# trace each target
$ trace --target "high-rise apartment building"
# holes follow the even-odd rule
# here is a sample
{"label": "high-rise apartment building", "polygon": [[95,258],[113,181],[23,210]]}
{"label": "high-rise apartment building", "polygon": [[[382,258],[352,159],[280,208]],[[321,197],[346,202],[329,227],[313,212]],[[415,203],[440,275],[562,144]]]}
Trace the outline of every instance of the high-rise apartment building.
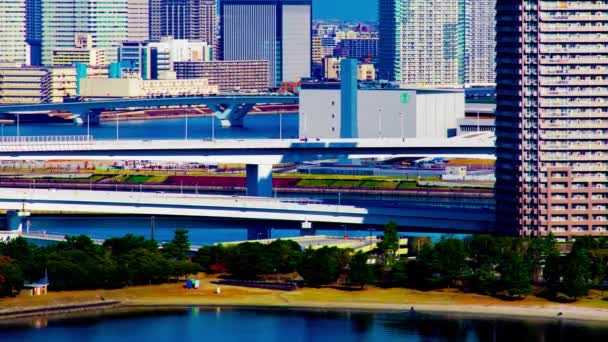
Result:
{"label": "high-rise apartment building", "polygon": [[403,85],[414,86],[462,86],[464,82],[465,0],[445,0],[439,1],[417,0],[379,0],[379,23],[380,52],[379,61],[379,77],[399,82]]}
{"label": "high-rise apartment building", "polygon": [[265,60],[269,62],[270,69],[269,73],[271,86],[277,87],[284,81],[296,81],[302,78],[310,78],[311,68],[312,39],[311,34],[312,7],[311,0],[222,0],[220,11],[221,48],[223,60]]}
{"label": "high-rise apartment building", "polygon": [[465,52],[464,56],[465,60],[465,84],[468,86],[491,86],[495,84],[496,72],[495,73],[496,21],[496,0],[466,0],[465,7]]}
{"label": "high-rise apartment building", "polygon": [[127,0],[127,37],[128,41],[136,41],[143,42],[149,40],[149,9],[150,7],[149,0]]}
{"label": "high-rise apartment building", "polygon": [[28,43],[26,41],[26,28],[27,24],[26,9],[26,0],[2,0],[0,3],[0,63],[30,64],[30,52]]}
{"label": "high-rise apartment building", "polygon": [[153,41],[159,41],[163,37],[171,36],[176,39],[200,40],[207,43],[211,46],[215,46],[216,42],[217,22],[217,0],[150,0],[150,39]]}
{"label": "high-rise apartment building", "polygon": [[129,28],[128,21],[128,0],[42,0],[42,63],[49,66],[52,61],[52,51],[73,48],[79,36],[90,35],[92,39],[92,47],[104,50],[108,62],[114,62],[117,58],[117,49],[121,42],[127,40]]}
{"label": "high-rise apartment building", "polygon": [[496,123],[497,145],[497,211],[499,227],[511,233],[526,235],[546,235],[551,233],[559,237],[575,237],[579,235],[601,235],[608,232],[608,3],[595,1],[497,0],[497,118]]}

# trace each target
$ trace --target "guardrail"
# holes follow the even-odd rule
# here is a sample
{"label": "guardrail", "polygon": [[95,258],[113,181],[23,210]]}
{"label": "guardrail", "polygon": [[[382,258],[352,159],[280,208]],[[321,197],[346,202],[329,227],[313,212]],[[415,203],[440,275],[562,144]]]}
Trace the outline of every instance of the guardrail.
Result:
{"label": "guardrail", "polygon": [[75,135],[71,136],[4,136],[0,137],[0,150],[5,151],[37,151],[60,150],[75,150],[87,148],[93,143],[94,138],[90,135]]}

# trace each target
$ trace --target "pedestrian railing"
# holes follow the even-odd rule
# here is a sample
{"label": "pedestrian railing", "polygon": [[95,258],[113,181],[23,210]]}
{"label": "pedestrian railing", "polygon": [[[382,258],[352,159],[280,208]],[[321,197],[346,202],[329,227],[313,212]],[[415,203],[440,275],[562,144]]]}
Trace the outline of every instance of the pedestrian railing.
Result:
{"label": "pedestrian railing", "polygon": [[71,136],[6,136],[0,137],[0,151],[5,151],[12,152],[31,151],[78,150],[88,149],[93,144],[93,137],[89,135],[75,135]]}

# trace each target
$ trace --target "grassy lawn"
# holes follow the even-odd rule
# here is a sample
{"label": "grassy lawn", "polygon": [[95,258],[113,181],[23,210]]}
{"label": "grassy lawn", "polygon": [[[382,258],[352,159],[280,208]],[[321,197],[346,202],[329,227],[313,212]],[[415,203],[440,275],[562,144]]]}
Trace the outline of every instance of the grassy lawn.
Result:
{"label": "grassy lawn", "polygon": [[364,181],[361,185],[362,188],[379,189],[396,189],[397,187],[400,183],[397,181]]}
{"label": "grassy lawn", "polygon": [[405,182],[401,182],[398,187],[400,189],[414,189],[418,187],[417,182],[415,181],[403,181]]}
{"label": "grassy lawn", "polygon": [[360,188],[362,183],[362,181],[358,180],[336,180],[331,186],[331,187],[336,188]]}
{"label": "grassy lawn", "polygon": [[538,297],[530,296],[518,301],[503,301],[494,297],[463,293],[457,290],[449,289],[424,292],[400,288],[384,289],[368,286],[364,291],[345,291],[329,288],[306,288],[292,292],[286,292],[243,288],[221,285],[222,291],[220,296],[213,292],[219,286],[211,283],[215,279],[202,274],[193,278],[201,279],[201,290],[188,290],[183,288],[183,282],[170,284],[147,286],[136,286],[115,290],[101,290],[58,292],[50,291],[48,296],[38,297],[23,295],[13,298],[0,298],[0,310],[38,308],[47,306],[80,304],[98,302],[102,296],[107,301],[122,301],[128,304],[142,305],[252,305],[295,306],[329,308],[373,308],[389,310],[409,310],[410,306],[415,305],[417,310],[453,310],[461,312],[474,312],[491,314],[500,313],[510,315],[533,315],[555,317],[557,312],[564,312],[564,316],[568,318],[599,317],[608,318],[608,301],[603,300],[599,291],[592,291],[589,296],[582,298],[578,303],[566,304],[553,303]]}
{"label": "grassy lawn", "polygon": [[296,186],[303,187],[330,187],[334,181],[333,180],[315,179],[306,179],[299,181]]}

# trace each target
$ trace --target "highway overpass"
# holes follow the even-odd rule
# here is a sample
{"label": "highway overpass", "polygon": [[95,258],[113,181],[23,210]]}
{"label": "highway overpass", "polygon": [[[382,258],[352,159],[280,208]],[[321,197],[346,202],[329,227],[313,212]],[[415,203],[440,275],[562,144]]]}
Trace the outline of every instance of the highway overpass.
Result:
{"label": "highway overpass", "polygon": [[495,143],[493,137],[483,138],[407,139],[327,139],[313,141],[268,139],[212,140],[96,140],[86,136],[49,136],[47,137],[3,137],[0,141],[0,160],[36,160],[59,159],[84,160],[156,160],[189,161],[205,163],[213,163],[272,164],[342,158],[382,158],[398,156],[414,156],[418,157],[435,156],[495,159]]}
{"label": "highway overpass", "polygon": [[271,197],[272,191],[272,165],[284,163],[347,158],[386,158],[407,156],[412,157],[455,157],[495,159],[495,143],[493,137],[485,135],[472,136],[440,139],[342,139],[311,141],[267,139],[237,140],[95,140],[88,136],[51,137],[3,137],[0,141],[0,160],[139,160],[180,161],[204,163],[238,163],[247,165],[247,177],[248,195]]}
{"label": "highway overpass", "polygon": [[[365,226],[381,226],[392,220],[403,228],[429,231],[463,233],[473,233],[490,232],[494,226],[494,212],[490,210],[469,210],[461,208],[448,208],[442,209],[414,206],[406,208],[349,206],[312,203],[306,200],[291,200],[268,198],[229,196],[168,194],[162,193],[114,192],[44,189],[25,189],[3,188],[0,192],[0,210],[28,212],[66,212],[81,214],[143,215],[200,217],[307,222],[327,224],[343,224]],[[9,216],[8,230],[17,230],[27,216]]]}
{"label": "highway overpass", "polygon": [[102,111],[157,108],[164,107],[187,106],[197,106],[204,105],[210,108],[215,116],[221,121],[223,126],[243,126],[243,119],[254,106],[260,104],[299,104],[299,97],[294,95],[265,94],[261,95],[232,95],[157,98],[142,98],[124,99],[54,103],[4,105],[0,106],[0,113],[9,114],[22,114],[58,111],[68,111],[76,115],[76,122],[83,123],[88,121],[92,124],[99,124],[99,115]]}

